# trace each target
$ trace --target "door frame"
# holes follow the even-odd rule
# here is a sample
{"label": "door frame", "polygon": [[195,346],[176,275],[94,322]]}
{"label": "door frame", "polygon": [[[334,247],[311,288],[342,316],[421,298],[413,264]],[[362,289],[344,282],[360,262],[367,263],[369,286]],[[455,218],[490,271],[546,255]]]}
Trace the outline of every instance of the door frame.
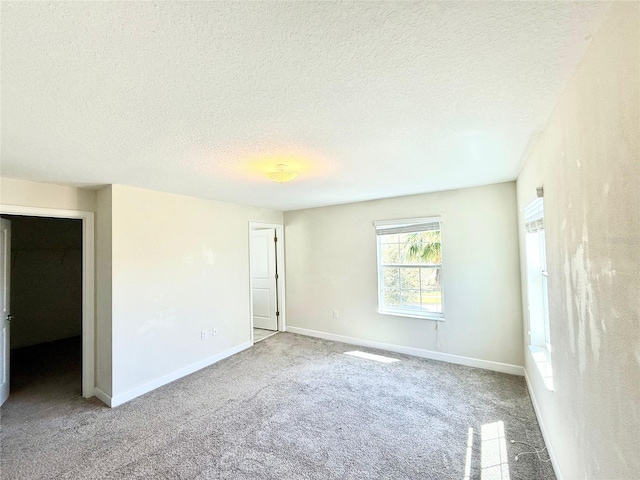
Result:
{"label": "door frame", "polygon": [[285,283],[285,271],[284,230],[283,224],[266,223],[258,222],[249,222],[248,234],[249,266],[249,296],[250,318],[250,339],[252,344],[254,343],[253,328],[253,297],[251,271],[251,233],[253,230],[268,229],[275,229],[278,240],[276,244],[276,257],[278,273],[277,285],[278,297],[278,308],[279,312],[278,327],[277,331],[286,332]]}
{"label": "door frame", "polygon": [[95,254],[94,213],[92,212],[0,204],[0,214],[71,219],[82,219],[83,240],[82,255],[82,347],[82,397],[87,398],[94,396],[95,380],[95,295],[94,287],[95,275]]}

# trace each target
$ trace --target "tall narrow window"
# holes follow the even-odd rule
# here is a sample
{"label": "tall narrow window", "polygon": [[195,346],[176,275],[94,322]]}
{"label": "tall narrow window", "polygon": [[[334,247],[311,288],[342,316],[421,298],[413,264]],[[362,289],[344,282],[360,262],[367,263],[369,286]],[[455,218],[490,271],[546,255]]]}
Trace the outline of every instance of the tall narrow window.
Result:
{"label": "tall narrow window", "polygon": [[552,389],[551,352],[551,346],[549,322],[548,291],[547,281],[548,277],[545,240],[544,217],[544,205],[543,200],[541,196],[525,209],[526,254],[527,276],[527,289],[529,320],[530,348],[532,353],[549,389]]}
{"label": "tall narrow window", "polygon": [[441,223],[440,218],[426,218],[376,222],[378,265],[378,309],[380,313],[440,320],[444,319],[442,292],[442,264]]}

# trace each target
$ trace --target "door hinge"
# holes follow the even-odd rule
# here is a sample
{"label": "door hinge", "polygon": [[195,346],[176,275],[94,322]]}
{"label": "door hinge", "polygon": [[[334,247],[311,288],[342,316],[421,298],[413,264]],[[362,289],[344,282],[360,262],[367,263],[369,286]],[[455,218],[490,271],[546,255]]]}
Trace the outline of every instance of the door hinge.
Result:
{"label": "door hinge", "polygon": [[276,311],[276,315],[277,317],[281,314],[280,313],[279,311]]}
{"label": "door hinge", "polygon": [[279,275],[277,274],[275,274],[275,279],[278,280],[279,279]]}
{"label": "door hinge", "polygon": [[277,236],[274,236],[274,242],[278,243],[277,242],[278,240]]}

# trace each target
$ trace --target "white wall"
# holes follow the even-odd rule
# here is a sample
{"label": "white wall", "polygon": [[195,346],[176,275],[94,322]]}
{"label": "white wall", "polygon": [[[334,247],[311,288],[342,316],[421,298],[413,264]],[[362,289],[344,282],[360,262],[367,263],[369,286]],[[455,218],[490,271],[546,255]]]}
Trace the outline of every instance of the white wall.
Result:
{"label": "white wall", "polygon": [[[138,394],[146,389],[144,385],[157,385],[172,374],[250,342],[249,221],[282,223],[282,212],[273,211],[117,185],[111,186],[112,217],[112,383],[112,396],[118,401]],[[210,336],[213,326],[218,327],[219,335],[202,342],[199,334],[206,329]]]}
{"label": "white wall", "polygon": [[[640,471],[640,85],[640,5],[636,2],[613,4],[580,65],[568,85],[517,181],[519,212],[535,198],[535,187],[545,185],[545,224],[548,258],[550,321],[554,391],[547,390],[528,350],[525,357],[527,373],[540,420],[560,474],[564,479],[636,479]],[[523,274],[524,311],[526,315],[526,278]],[[524,274],[524,254],[521,261]]]}
{"label": "white wall", "polygon": [[[515,182],[480,187],[289,212],[284,213],[285,223],[288,326],[330,333],[344,336],[516,365],[523,365],[522,324]],[[440,215],[442,219],[443,283],[446,322],[441,322],[377,314],[377,260],[374,221]],[[332,317],[333,310],[339,310],[341,319],[335,321]]]}

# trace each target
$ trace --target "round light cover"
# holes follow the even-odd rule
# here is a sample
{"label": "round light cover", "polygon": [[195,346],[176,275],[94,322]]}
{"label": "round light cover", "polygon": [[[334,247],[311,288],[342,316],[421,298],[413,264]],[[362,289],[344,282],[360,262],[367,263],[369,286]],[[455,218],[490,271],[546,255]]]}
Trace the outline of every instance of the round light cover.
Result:
{"label": "round light cover", "polygon": [[297,177],[297,173],[289,170],[287,165],[283,164],[277,164],[275,172],[271,172],[266,174],[267,178],[275,182],[280,183],[285,183],[290,181]]}

